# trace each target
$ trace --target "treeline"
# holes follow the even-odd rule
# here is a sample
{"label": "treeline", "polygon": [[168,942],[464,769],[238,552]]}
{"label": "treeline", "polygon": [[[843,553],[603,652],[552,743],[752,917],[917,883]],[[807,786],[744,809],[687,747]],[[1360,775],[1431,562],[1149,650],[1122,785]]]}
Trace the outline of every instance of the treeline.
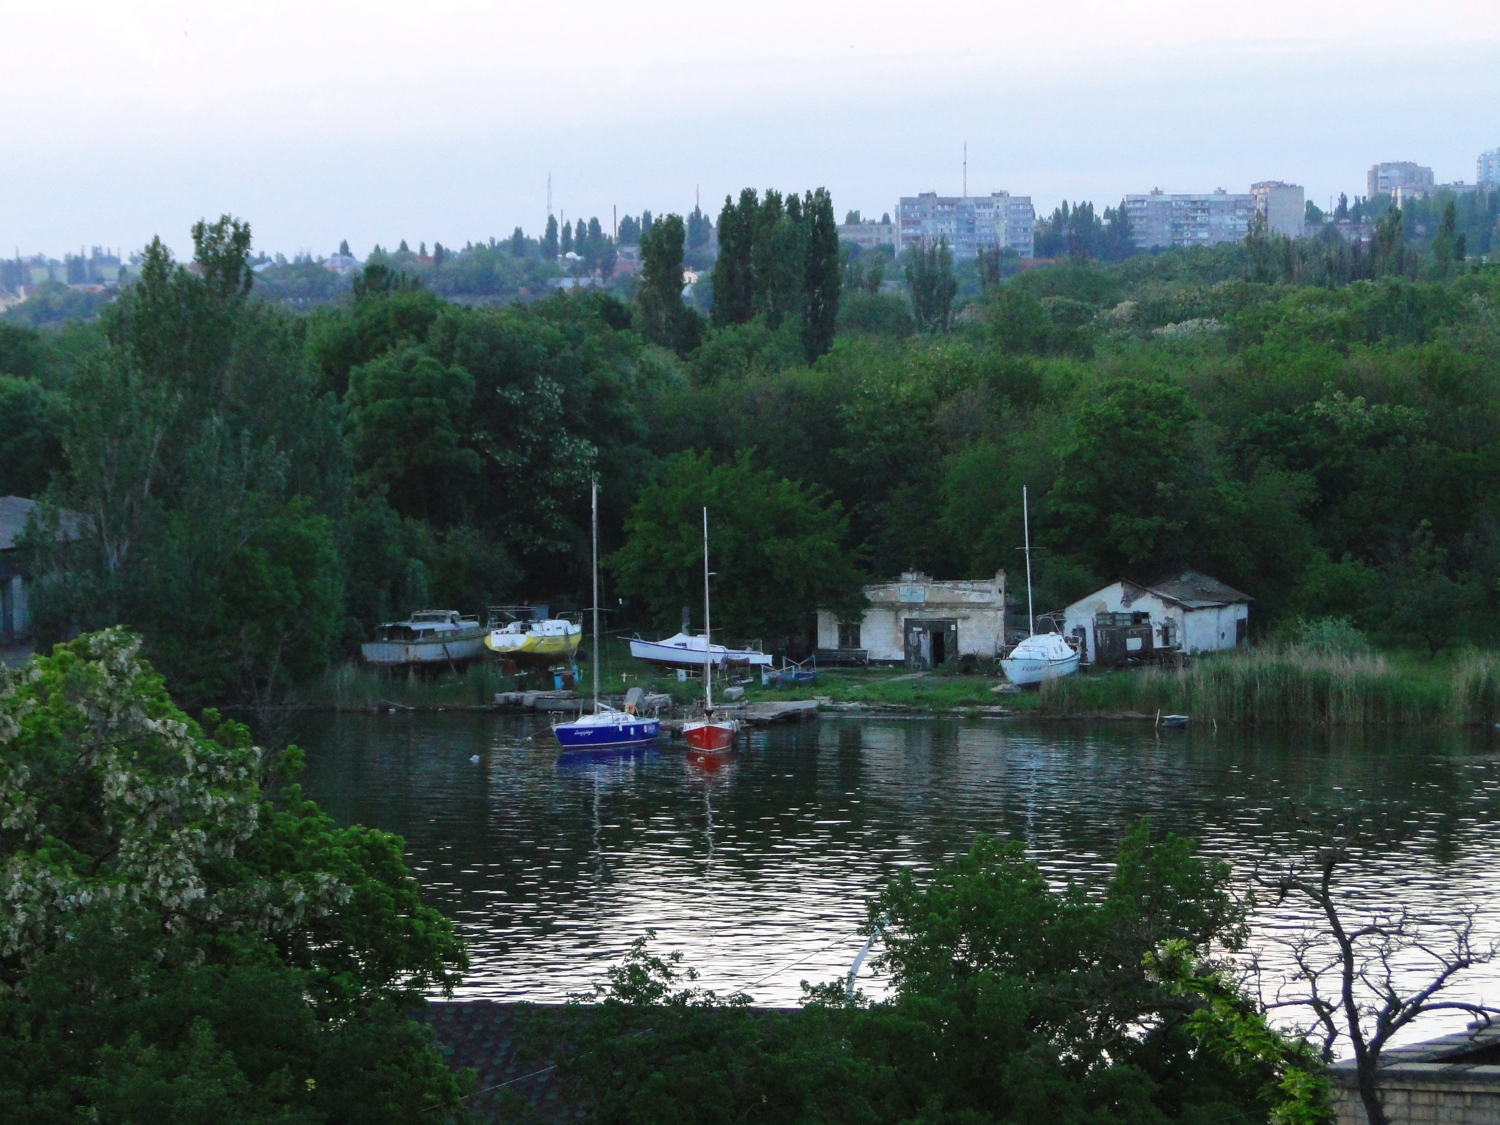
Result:
{"label": "treeline", "polygon": [[961,285],[966,268],[935,246],[897,262],[910,292],[850,286],[826,193],[745,193],[724,203],[711,320],[682,300],[688,223],[656,216],[644,235],[632,300],[590,290],[507,307],[458,305],[406,270],[370,264],[339,303],[300,315],[254,296],[245,226],[228,219],[196,229],[194,272],[153,243],[142,278],[92,324],[46,333],[6,327],[0,349],[0,494],[15,492],[85,516],[84,537],[65,550],[41,534],[32,544],[36,610],[49,637],[121,621],[140,631],[175,689],[194,699],[273,694],[349,654],[376,624],[430,603],[472,611],[514,596],[578,605],[587,586],[587,481],[600,477],[612,626],[670,630],[697,600],[696,546],[670,531],[710,497],[725,631],[799,649],[814,606],[856,607],[860,582],[917,567],[947,578],[1016,567],[1022,485],[1031,494],[1039,604],[1054,608],[1117,576],[1149,581],[1191,564],[1255,596],[1257,631],[1304,618],[1341,617],[1382,640],[1427,650],[1494,639],[1500,590],[1500,270],[1409,246],[1390,217],[1359,279],[1281,270],[1276,240],[1099,262],[1083,258]]}

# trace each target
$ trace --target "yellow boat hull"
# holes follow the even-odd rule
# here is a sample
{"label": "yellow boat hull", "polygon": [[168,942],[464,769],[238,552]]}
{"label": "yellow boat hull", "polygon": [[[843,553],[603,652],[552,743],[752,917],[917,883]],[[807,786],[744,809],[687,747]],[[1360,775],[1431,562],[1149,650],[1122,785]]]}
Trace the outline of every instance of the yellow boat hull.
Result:
{"label": "yellow boat hull", "polygon": [[492,632],[485,636],[485,646],[500,657],[524,664],[539,664],[547,666],[570,662],[579,646],[582,630],[580,626],[574,626],[566,632],[548,634]]}

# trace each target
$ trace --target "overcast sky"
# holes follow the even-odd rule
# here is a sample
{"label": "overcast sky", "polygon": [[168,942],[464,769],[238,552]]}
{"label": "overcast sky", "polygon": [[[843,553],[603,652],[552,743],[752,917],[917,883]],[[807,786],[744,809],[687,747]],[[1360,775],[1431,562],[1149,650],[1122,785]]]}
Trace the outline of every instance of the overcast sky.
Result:
{"label": "overcast sky", "polygon": [[890,211],[901,194],[961,191],[964,141],[968,142],[968,191],[1030,194],[1041,212],[1065,198],[1115,203],[1125,192],[1239,190],[1262,178],[1300,182],[1320,204],[1340,191],[1361,195],[1370,163],[1408,158],[1433,166],[1440,181],[1473,180],[1477,153],[1500,145],[1500,4],[1493,0],[1081,0],[769,1],[756,4],[544,2],[272,0],[0,2],[0,252],[61,254],[87,244],[138,248],[157,232],[180,253],[195,218],[229,212],[251,221],[258,248],[327,254],[345,237],[357,253],[400,241],[457,244],[545,224],[549,171],[555,209],[569,217],[690,210],[699,189],[706,211],[743,186],[832,189],[837,210]]}

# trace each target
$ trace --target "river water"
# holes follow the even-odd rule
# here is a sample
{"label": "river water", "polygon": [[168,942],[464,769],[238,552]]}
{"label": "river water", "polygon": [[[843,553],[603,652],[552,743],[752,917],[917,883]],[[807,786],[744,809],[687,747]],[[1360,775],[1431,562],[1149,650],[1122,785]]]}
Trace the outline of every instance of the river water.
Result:
{"label": "river water", "polygon": [[[306,790],[335,818],[399,832],[429,901],[452,918],[471,949],[472,968],[460,996],[555,1002],[595,984],[635,939],[654,929],[660,951],[680,950],[710,988],[747,991],[758,1004],[794,1004],[802,982],[843,978],[859,948],[865,900],[901,867],[925,870],[967,848],[978,831],[1017,836],[1053,878],[1102,882],[1125,827],[1146,816],[1159,829],[1195,836],[1205,853],[1230,860],[1241,879],[1278,839],[1274,811],[1283,801],[1370,799],[1399,807],[1403,831],[1368,859],[1351,891],[1356,912],[1408,907],[1440,914],[1468,900],[1481,906],[1480,930],[1499,933],[1493,896],[1500,877],[1500,743],[1487,732],[1356,731],[1300,733],[1201,729],[1159,732],[1144,724],[1034,724],[1003,720],[829,719],[753,732],[733,758],[715,770],[692,761],[680,742],[600,760],[559,758],[546,725],[538,718],[452,713],[303,716],[294,737],[307,753]],[[1258,948],[1303,921],[1290,907],[1266,904],[1254,916]],[[1500,965],[1469,974],[1456,994],[1500,1002]],[[1420,1027],[1424,1036],[1463,1026],[1464,1016],[1434,1017]]]}

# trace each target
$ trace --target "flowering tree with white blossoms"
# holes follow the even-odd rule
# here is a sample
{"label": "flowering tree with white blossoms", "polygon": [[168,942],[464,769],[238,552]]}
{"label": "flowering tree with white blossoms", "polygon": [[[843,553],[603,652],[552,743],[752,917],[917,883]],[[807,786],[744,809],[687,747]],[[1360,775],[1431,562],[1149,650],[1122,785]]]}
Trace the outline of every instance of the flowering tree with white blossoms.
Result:
{"label": "flowering tree with white blossoms", "polygon": [[458,1105],[459,1088],[408,1015],[424,991],[450,989],[463,965],[463,952],[443,917],[421,903],[396,837],[356,826],[340,829],[287,781],[301,762],[295,747],[275,755],[253,744],[246,728],[208,711],[196,722],[174,705],[131,634],[114,628],[75,640],[0,676],[0,1118],[41,1122],[81,1114],[97,1121],[132,1120],[139,1107],[212,1106],[220,1121],[442,1120]]}

